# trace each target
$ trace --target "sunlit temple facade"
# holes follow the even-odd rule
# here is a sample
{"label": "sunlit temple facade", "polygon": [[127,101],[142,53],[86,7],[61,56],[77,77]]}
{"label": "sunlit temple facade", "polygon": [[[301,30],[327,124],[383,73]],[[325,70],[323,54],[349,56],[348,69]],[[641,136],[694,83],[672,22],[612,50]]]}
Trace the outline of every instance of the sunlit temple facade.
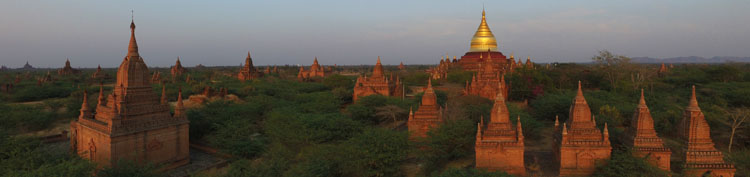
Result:
{"label": "sunlit temple facade", "polygon": [[411,139],[427,137],[427,132],[432,129],[439,126],[443,121],[443,109],[437,102],[437,98],[431,82],[428,79],[428,84],[424,91],[422,98],[421,103],[416,112],[410,111],[408,119],[407,124]]}
{"label": "sunlit temple facade", "polygon": [[160,100],[151,87],[149,70],[143,59],[139,54],[135,36],[135,24],[131,22],[131,36],[127,54],[118,69],[116,82],[112,93],[105,97],[103,90],[100,88],[98,101],[94,110],[90,110],[85,92],[83,102],[78,119],[71,121],[70,149],[81,157],[96,162],[100,167],[113,165],[122,160],[130,160],[140,164],[150,163],[161,164],[166,168],[172,168],[189,163],[189,125],[182,102],[181,91],[173,114],[170,113],[170,106],[166,101],[164,97]]}
{"label": "sunlit temple facade", "polygon": [[682,119],[677,129],[679,135],[685,145],[679,159],[684,160],[683,173],[684,176],[699,176],[730,177],[734,176],[736,170],[731,163],[727,163],[724,159],[724,154],[720,151],[716,149],[710,134],[710,127],[707,122],[703,113],[700,108],[696,97],[695,86],[693,86],[689,104],[683,113]]}
{"label": "sunlit temple facade", "polygon": [[559,164],[559,176],[585,176],[590,175],[595,171],[597,166],[605,164],[611,155],[612,148],[610,142],[608,129],[606,122],[602,132],[596,126],[595,118],[592,114],[586,100],[583,95],[580,81],[579,80],[577,94],[569,110],[569,116],[567,121],[560,126],[556,119],[555,126],[556,133],[555,138],[555,156]]}
{"label": "sunlit temple facade", "polygon": [[403,87],[399,78],[392,75],[386,78],[383,67],[381,63],[380,57],[378,57],[377,62],[373,69],[372,73],[370,77],[364,76],[359,76],[356,81],[354,89],[353,100],[355,101],[362,97],[370,95],[377,94],[385,96],[396,96],[398,97],[403,96]]}
{"label": "sunlit temple facade", "polygon": [[510,119],[510,113],[507,107],[504,96],[500,92],[496,96],[494,104],[490,114],[490,121],[485,125],[483,119],[478,123],[475,145],[475,156],[476,168],[485,169],[492,171],[503,171],[513,175],[524,176],[526,173],[524,159],[524,137],[520,117],[517,117],[515,127]]}

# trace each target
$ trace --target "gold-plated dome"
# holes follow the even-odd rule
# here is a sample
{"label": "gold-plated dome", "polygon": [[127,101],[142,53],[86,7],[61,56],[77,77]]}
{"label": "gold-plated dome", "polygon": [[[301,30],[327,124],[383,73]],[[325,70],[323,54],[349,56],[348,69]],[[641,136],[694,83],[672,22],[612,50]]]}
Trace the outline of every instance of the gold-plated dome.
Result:
{"label": "gold-plated dome", "polygon": [[476,32],[471,41],[470,52],[479,52],[494,51],[498,51],[497,42],[488,25],[486,21],[485,15],[485,11],[483,9],[482,14],[482,20]]}

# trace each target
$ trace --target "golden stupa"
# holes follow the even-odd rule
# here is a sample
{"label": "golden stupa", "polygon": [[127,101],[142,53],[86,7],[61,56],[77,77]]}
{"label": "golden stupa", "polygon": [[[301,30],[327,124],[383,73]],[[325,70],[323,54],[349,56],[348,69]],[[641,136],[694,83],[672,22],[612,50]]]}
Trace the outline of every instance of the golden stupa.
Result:
{"label": "golden stupa", "polygon": [[498,51],[496,39],[495,38],[486,22],[485,12],[483,8],[482,15],[482,20],[476,32],[471,41],[470,52],[479,52],[494,51]]}

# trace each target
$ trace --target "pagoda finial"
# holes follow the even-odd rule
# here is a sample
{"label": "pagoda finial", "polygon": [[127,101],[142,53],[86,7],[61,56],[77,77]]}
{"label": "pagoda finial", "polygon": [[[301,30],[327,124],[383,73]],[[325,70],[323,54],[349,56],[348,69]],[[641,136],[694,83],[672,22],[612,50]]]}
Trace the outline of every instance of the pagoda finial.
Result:
{"label": "pagoda finial", "polygon": [[410,107],[409,115],[408,120],[412,120],[413,118],[413,107]]}
{"label": "pagoda finial", "polygon": [[88,101],[87,97],[87,93],[88,94],[87,90],[84,90],[83,95],[83,99],[82,108],[80,109],[85,110],[83,109],[88,110],[89,108],[88,109],[87,99]]}
{"label": "pagoda finial", "polygon": [[603,132],[603,139],[606,141],[610,140],[609,139],[609,133],[607,124],[605,121]]}
{"label": "pagoda finial", "polygon": [[[596,125],[596,120],[594,115],[592,115],[591,119],[594,125]],[[605,121],[605,123],[606,123],[606,122]]]}
{"label": "pagoda finial", "polygon": [[697,107],[695,108],[699,107],[698,104],[696,97],[695,87],[693,84],[692,89],[691,97],[690,99],[688,108],[689,107]]}
{"label": "pagoda finial", "polygon": [[559,117],[557,114],[555,117],[555,122],[554,123],[555,127],[559,126]]}
{"label": "pagoda finial", "polygon": [[86,118],[91,118],[91,112],[88,105],[87,100],[87,90],[84,90],[83,96],[83,100],[80,111],[79,119]]}
{"label": "pagoda finial", "polygon": [[182,96],[182,92],[181,87],[178,92],[178,97],[175,109],[174,117],[183,117],[185,116],[184,111],[184,106]]}
{"label": "pagoda finial", "polygon": [[576,98],[580,97],[583,98],[582,89],[581,82],[579,79],[578,84],[578,88]]}
{"label": "pagoda finial", "polygon": [[377,64],[381,64],[381,60],[379,55],[377,58]]}
{"label": "pagoda finial", "polygon": [[482,18],[484,19],[485,17],[485,6],[483,2]]}
{"label": "pagoda finial", "polygon": [[100,90],[98,99],[98,103],[96,104],[100,105],[103,105],[104,103],[103,87],[103,83],[100,83]]}
{"label": "pagoda finial", "polygon": [[567,130],[567,126],[566,123],[563,123],[563,127],[562,132],[563,135],[567,135],[568,134]]}
{"label": "pagoda finial", "polygon": [[132,17],[132,9],[131,12],[131,26],[130,24],[131,32],[131,37],[130,42],[128,48],[128,57],[135,57],[139,56],[137,43],[136,41],[135,34],[135,30],[136,26]]}

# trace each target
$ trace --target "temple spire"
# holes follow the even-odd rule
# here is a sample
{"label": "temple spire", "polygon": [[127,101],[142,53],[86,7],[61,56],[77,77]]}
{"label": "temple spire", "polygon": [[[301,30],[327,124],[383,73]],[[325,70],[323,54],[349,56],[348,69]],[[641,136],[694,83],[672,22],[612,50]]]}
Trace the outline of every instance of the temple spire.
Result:
{"label": "temple spire", "polygon": [[181,87],[178,92],[178,97],[174,113],[174,117],[180,118],[185,116],[184,111],[184,106],[182,96],[182,94]]}
{"label": "temple spire", "polygon": [[99,105],[103,105],[104,103],[103,85],[104,84],[100,83],[100,90],[98,98],[98,102],[97,104]]}
{"label": "temple spire", "polygon": [[639,106],[638,104],[639,107],[644,106],[646,106],[646,103],[644,95],[644,89],[641,89],[641,94],[639,102]]}
{"label": "temple spire", "polygon": [[127,57],[138,57],[139,55],[138,51],[138,47],[135,36],[135,30],[136,26],[133,19],[131,19],[131,23],[130,27],[131,31],[131,36],[128,48],[128,52]]}
{"label": "temple spire", "polygon": [[692,89],[691,97],[689,103],[688,108],[697,108],[699,109],[698,103],[696,97],[695,87],[693,84]]}
{"label": "temple spire", "polygon": [[494,51],[498,51],[497,46],[497,42],[488,25],[486,21],[486,13],[483,7],[482,15],[482,19],[478,28],[474,36],[471,41],[470,48],[470,52],[483,52],[489,50]]}
{"label": "temple spire", "polygon": [[376,65],[374,66],[373,70],[372,75],[371,77],[375,78],[384,77],[384,75],[383,68],[381,63],[380,56],[378,56]]}
{"label": "temple spire", "polygon": [[80,111],[80,115],[79,117],[80,119],[87,118],[91,118],[91,112],[88,105],[87,100],[87,92],[85,89],[83,95],[83,100]]}

